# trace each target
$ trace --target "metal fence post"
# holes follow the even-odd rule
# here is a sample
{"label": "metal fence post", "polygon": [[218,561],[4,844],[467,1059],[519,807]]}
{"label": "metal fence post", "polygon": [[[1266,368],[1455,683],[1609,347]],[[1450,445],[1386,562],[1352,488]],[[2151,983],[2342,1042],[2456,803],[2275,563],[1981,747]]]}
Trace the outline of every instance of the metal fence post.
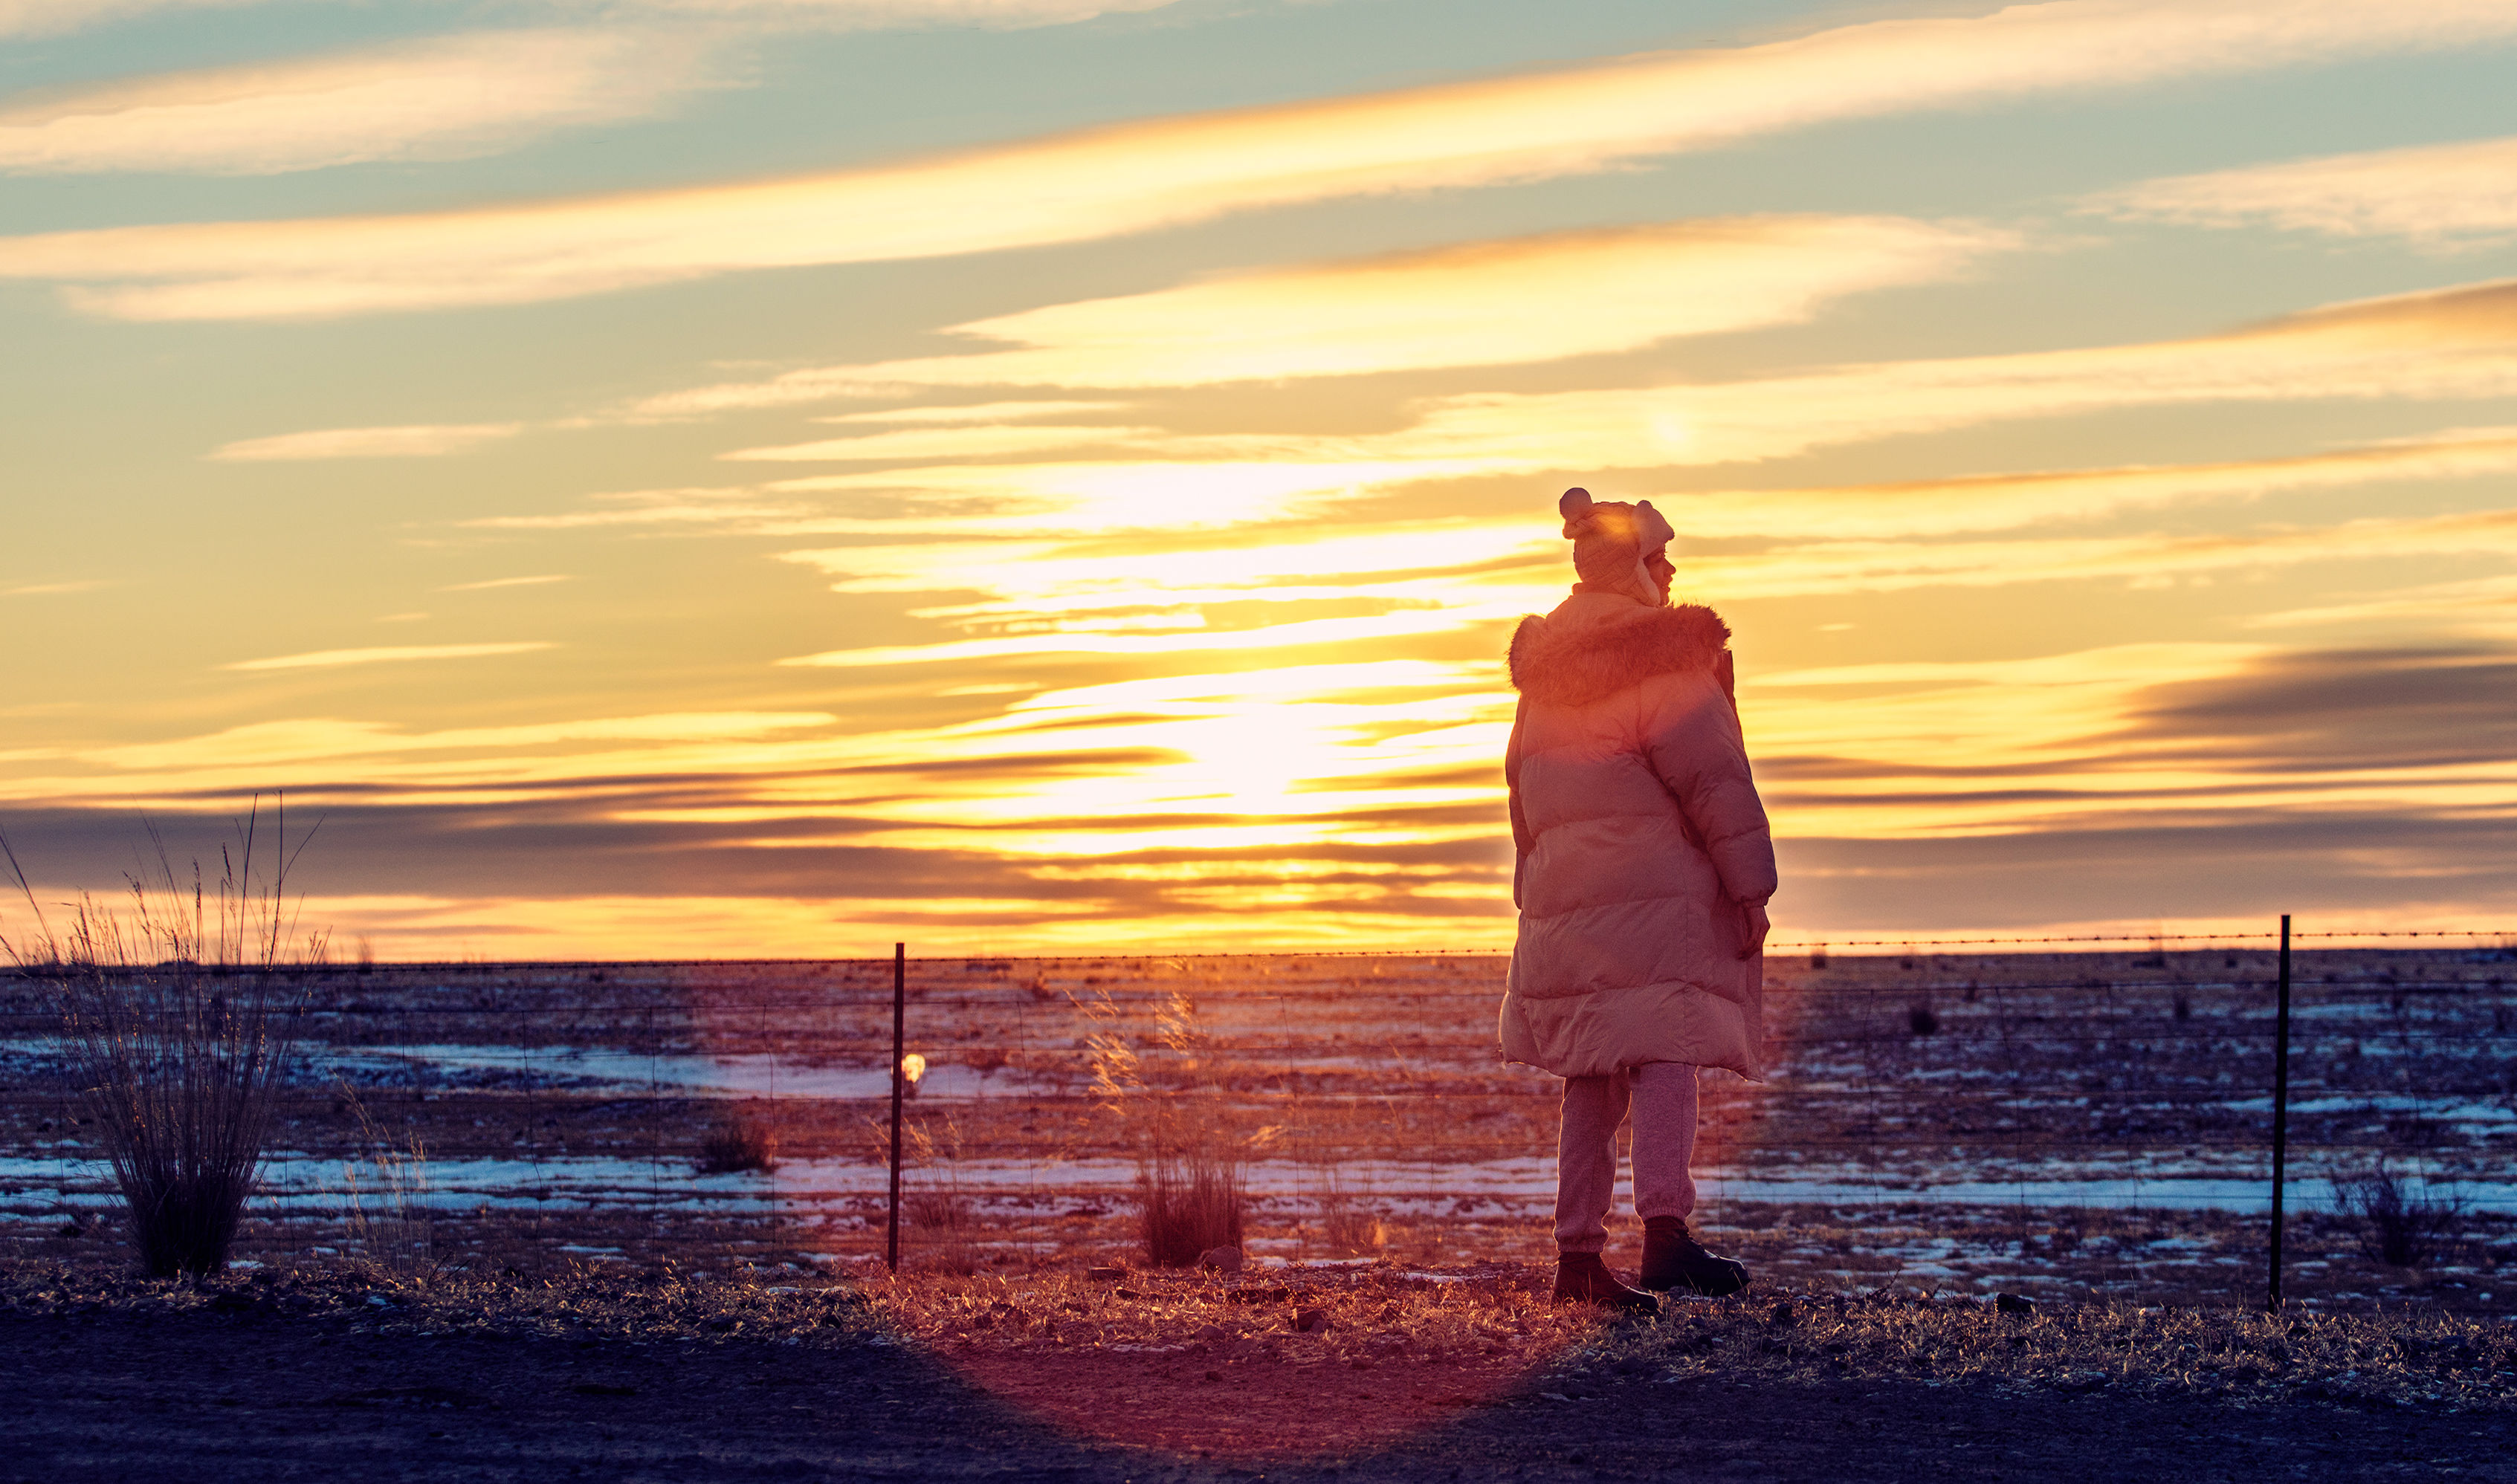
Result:
{"label": "metal fence post", "polygon": [[2282,1308],[2283,1205],[2286,1142],[2286,1105],[2290,1034],[2291,973],[2290,914],[2281,916],[2273,1124],[2273,1173],[2270,1239],[2268,1311]]}
{"label": "metal fence post", "polygon": [[904,1091],[905,978],[905,943],[896,943],[891,1065],[889,1181],[886,1259],[889,1270],[896,1273],[899,1265],[899,1229],[901,1175],[901,1125]]}

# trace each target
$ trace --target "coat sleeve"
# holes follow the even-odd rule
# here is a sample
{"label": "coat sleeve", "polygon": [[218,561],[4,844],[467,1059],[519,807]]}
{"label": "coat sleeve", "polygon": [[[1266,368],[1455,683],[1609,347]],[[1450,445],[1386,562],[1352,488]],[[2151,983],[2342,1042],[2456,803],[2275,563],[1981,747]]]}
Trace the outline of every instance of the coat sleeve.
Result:
{"label": "coat sleeve", "polygon": [[1645,687],[1645,751],[1656,773],[1670,791],[1715,866],[1727,897],[1742,905],[1764,904],[1776,889],[1777,879],[1769,823],[1753,782],[1736,712],[1713,673],[1694,672],[1667,677]]}
{"label": "coat sleeve", "polygon": [[1527,698],[1522,698],[1518,703],[1506,753],[1505,764],[1510,819],[1515,850],[1515,860],[1513,886],[1513,899],[1516,910],[1520,905],[1523,870],[1535,842],[1524,814],[1518,784],[1521,755],[1523,724],[1527,711]]}

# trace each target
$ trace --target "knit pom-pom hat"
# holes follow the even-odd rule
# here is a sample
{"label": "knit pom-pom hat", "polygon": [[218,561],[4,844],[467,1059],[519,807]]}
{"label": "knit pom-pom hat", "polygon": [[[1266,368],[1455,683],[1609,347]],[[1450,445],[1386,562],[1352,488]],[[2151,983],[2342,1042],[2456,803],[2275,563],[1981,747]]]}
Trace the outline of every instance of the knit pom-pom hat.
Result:
{"label": "knit pom-pom hat", "polygon": [[1661,552],[1675,536],[1674,530],[1646,499],[1636,503],[1594,501],[1587,489],[1576,488],[1566,490],[1558,501],[1564,538],[1573,540],[1579,590],[1616,592],[1657,608],[1667,599],[1644,566],[1648,558]]}

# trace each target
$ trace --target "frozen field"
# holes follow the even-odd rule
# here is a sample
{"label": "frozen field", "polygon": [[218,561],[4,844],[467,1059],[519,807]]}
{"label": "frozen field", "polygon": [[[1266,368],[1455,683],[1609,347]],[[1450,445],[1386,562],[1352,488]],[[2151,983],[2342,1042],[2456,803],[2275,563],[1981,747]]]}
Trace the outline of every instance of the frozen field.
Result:
{"label": "frozen field", "polygon": [[[1707,1074],[1702,1220],[1768,1265],[1847,1282],[2153,1284],[2258,1285],[2269,1170],[2273,955],[2212,952],[1770,960],[1770,1081]],[[929,1064],[910,1111],[908,1251],[924,1263],[1038,1262],[1125,1248],[1140,1142],[1161,1126],[1239,1155],[1251,1198],[1251,1250],[1283,1258],[1542,1254],[1553,1174],[1555,1079],[1495,1060],[1493,1023],[1503,960],[1454,954],[913,961],[908,1044]],[[252,1239],[282,1250],[375,1239],[342,1220],[401,1198],[430,1214],[423,1235],[442,1255],[513,1263],[566,1256],[851,1262],[880,1249],[891,964],[824,963],[412,966],[328,973],[307,983],[309,1055]],[[2341,1296],[2419,1291],[2500,1308],[2493,1277],[2517,1209],[2517,954],[2500,948],[2300,954],[2292,1064],[2290,1209],[2303,1212],[2296,1282]],[[0,1230],[59,1244],[72,1211],[109,1205],[105,1174],[65,1103],[31,987],[19,987],[0,1055]],[[2332,1181],[2365,1174],[2381,1157],[2414,1191],[2464,1205],[2458,1235],[2416,1272],[2368,1263],[2332,1208]],[[774,1172],[695,1173],[699,1140],[736,1118],[776,1130]],[[351,1092],[377,1124],[424,1158],[394,1175],[359,1147]]]}

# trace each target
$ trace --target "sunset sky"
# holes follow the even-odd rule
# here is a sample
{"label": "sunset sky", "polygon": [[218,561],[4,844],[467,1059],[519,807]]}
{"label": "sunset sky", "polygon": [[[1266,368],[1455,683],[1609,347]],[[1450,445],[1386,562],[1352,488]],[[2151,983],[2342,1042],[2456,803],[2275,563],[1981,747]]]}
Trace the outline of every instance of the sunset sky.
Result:
{"label": "sunset sky", "polygon": [[1499,657],[1515,617],[1552,607],[1572,577],[1556,494],[1653,499],[1677,530],[1678,589],[1733,625],[1743,723],[1779,841],[1778,939],[2096,930],[2517,926],[2517,7],[2506,0],[2066,0],[2046,5],[1226,0],[575,0],[355,5],[227,0],[0,0],[1,824],[47,899],[114,885],[156,819],[179,853],[208,852],[253,791],[286,789],[310,917],[388,957],[808,956],[924,952],[1503,947],[1513,930],[1499,759],[1513,708]]}

